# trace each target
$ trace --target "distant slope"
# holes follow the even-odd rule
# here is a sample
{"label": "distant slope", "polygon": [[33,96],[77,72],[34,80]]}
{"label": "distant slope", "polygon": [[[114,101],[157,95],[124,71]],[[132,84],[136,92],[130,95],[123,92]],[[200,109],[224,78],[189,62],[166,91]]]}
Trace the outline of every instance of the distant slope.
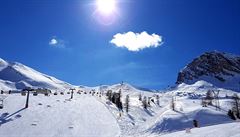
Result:
{"label": "distant slope", "polygon": [[215,51],[211,51],[213,52],[207,52],[196,58],[190,63],[180,72],[179,72],[176,84],[186,83],[187,84],[192,84],[196,82],[196,81],[203,80],[214,85],[215,86],[236,91],[240,91],[240,56],[235,55],[227,53]]}
{"label": "distant slope", "polygon": [[151,92],[155,93],[156,91],[145,88],[140,88],[127,83],[117,83],[119,84],[107,85],[103,85],[94,87],[82,86],[82,85],[77,87],[80,89],[81,91],[81,89],[87,91],[95,90],[96,91],[107,92],[108,90],[112,90],[114,92],[119,92],[121,89],[121,92],[125,95],[130,94],[134,94],[138,95],[141,94],[139,93],[144,94],[142,93],[147,94]]}
{"label": "distant slope", "polygon": [[[220,124],[218,125],[210,126],[206,127],[198,128],[191,129],[191,132],[187,134],[185,130],[178,132],[176,132],[164,135],[161,135],[161,137],[238,137],[240,136],[239,127],[239,123],[235,122],[235,123]],[[160,135],[150,135],[152,136],[147,136],[150,137],[157,137]]]}
{"label": "distant slope", "polygon": [[71,87],[71,85],[67,83],[62,81],[55,78],[39,72],[35,70],[20,63],[14,62],[15,63],[8,62],[2,59],[0,59],[0,88],[4,90],[17,89],[22,89],[27,87],[38,88],[58,89],[62,89]]}

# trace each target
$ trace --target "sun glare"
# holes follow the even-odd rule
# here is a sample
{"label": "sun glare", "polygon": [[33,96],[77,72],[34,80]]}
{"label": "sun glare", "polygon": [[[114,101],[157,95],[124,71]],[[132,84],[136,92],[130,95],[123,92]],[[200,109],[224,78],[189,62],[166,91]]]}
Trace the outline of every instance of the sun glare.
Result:
{"label": "sun glare", "polygon": [[99,11],[100,12],[105,15],[108,15],[113,13],[116,9],[116,1],[114,0],[97,0],[97,7]]}

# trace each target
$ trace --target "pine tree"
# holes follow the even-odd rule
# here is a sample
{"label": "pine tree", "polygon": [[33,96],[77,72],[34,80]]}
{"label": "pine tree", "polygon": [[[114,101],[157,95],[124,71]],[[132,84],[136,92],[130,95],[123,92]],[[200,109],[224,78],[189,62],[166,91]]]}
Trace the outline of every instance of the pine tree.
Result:
{"label": "pine tree", "polygon": [[157,105],[160,106],[160,99],[159,95],[156,95]]}
{"label": "pine tree", "polygon": [[109,101],[112,101],[112,91],[110,90],[108,90],[106,94],[107,97]]}
{"label": "pine tree", "polygon": [[175,101],[174,97],[172,97],[171,104],[171,108],[174,112],[175,110],[176,105],[175,107]]}
{"label": "pine tree", "polygon": [[212,91],[214,95],[214,98],[216,110],[220,110],[220,106],[219,95],[220,90],[216,90],[218,91]]}
{"label": "pine tree", "polygon": [[209,101],[209,105],[212,105],[213,104],[212,101],[214,98],[213,91],[209,90],[208,90],[206,94],[206,98],[205,99]]}
{"label": "pine tree", "polygon": [[151,106],[150,101],[151,103],[151,96],[150,98],[149,96],[147,102],[149,108]]}
{"label": "pine tree", "polygon": [[232,98],[233,100],[233,104],[232,102],[233,106],[232,108],[233,114],[234,112],[239,119],[240,117],[240,97],[235,93]]}
{"label": "pine tree", "polygon": [[125,100],[126,106],[126,111],[128,114],[129,110],[129,95],[127,95]]}
{"label": "pine tree", "polygon": [[142,101],[142,96],[143,95],[139,94],[139,101]]}
{"label": "pine tree", "polygon": [[228,113],[228,115],[231,119],[236,120],[235,116],[234,115],[232,110],[229,110]]}
{"label": "pine tree", "polygon": [[147,109],[148,105],[147,104],[147,97],[145,95],[142,101],[143,107],[145,109]]}

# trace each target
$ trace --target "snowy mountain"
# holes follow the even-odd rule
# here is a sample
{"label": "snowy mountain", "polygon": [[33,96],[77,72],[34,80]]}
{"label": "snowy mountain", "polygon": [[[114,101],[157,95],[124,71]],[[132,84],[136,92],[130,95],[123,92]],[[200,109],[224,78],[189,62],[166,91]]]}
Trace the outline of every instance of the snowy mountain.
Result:
{"label": "snowy mountain", "polygon": [[[30,94],[28,108],[24,108],[26,101],[26,96],[20,93],[12,94],[4,93],[0,95],[0,105],[2,105],[2,109],[0,109],[0,136],[9,137],[30,137],[34,136],[45,137],[84,137],[88,136],[93,137],[132,137],[136,136],[141,137],[180,136],[192,136],[196,137],[209,136],[214,136],[219,133],[219,137],[234,137],[240,135],[238,122],[231,119],[227,114],[228,110],[232,109],[233,101],[231,97],[235,94],[240,94],[232,90],[217,87],[215,82],[219,79],[214,77],[214,75],[224,77],[225,81],[229,81],[224,74],[226,70],[235,79],[238,74],[238,67],[228,66],[217,73],[212,73],[209,61],[205,65],[210,68],[203,71],[208,79],[213,78],[215,83],[211,81],[201,80],[203,76],[199,76],[195,72],[194,65],[189,65],[180,73],[184,72],[189,76],[180,78],[178,85],[171,89],[161,92],[156,92],[152,90],[137,87],[126,83],[122,83],[111,85],[103,85],[95,87],[82,86],[73,86],[77,89],[73,93],[73,99],[66,88],[71,88],[71,85],[39,72],[19,63],[10,63],[0,59],[0,89],[20,89],[26,87],[40,87],[54,89],[60,89],[63,94],[55,94],[51,93],[48,97],[43,94],[36,95]],[[203,106],[202,102],[209,90],[219,91],[219,100],[213,100],[211,105]],[[116,94],[106,94],[110,90],[114,93],[121,91],[120,99],[122,104],[122,109],[117,106],[116,101]],[[237,57],[229,54],[225,54],[217,52],[211,52],[210,54],[222,54],[229,58],[233,58],[230,62],[234,62]],[[193,125],[193,120],[197,120],[199,127]],[[199,66],[204,67],[204,64],[199,61]],[[199,71],[202,69],[196,67]],[[217,109],[217,103],[220,107]],[[188,128],[190,132],[186,132]],[[220,129],[227,128],[224,130]],[[234,128],[229,127],[234,126]]]}
{"label": "snowy mountain", "polygon": [[207,52],[196,58],[190,63],[180,72],[179,72],[176,84],[186,83],[187,84],[192,84],[200,80],[203,80],[214,85],[215,86],[236,91],[240,91],[240,56],[235,55],[227,53],[215,51],[211,51],[213,52]]}
{"label": "snowy mountain", "polygon": [[[240,135],[238,123],[232,120],[227,116],[227,112],[231,107],[232,99],[225,96],[231,96],[236,92],[215,87],[211,84],[204,81],[198,81],[192,85],[183,83],[178,85],[176,88],[168,92],[151,92],[140,90],[126,83],[122,83],[109,86],[105,85],[98,87],[92,87],[80,86],[78,87],[81,92],[74,92],[72,100],[66,90],[61,94],[50,94],[50,96],[44,96],[42,93],[36,96],[30,95],[29,108],[24,108],[27,97],[20,94],[7,94],[9,93],[0,94],[0,100],[3,100],[4,109],[0,109],[0,136],[9,137],[30,137],[34,136],[45,137],[84,137],[88,136],[95,137],[145,137],[176,136],[204,136],[208,134],[211,136],[217,134],[221,127],[230,127],[233,125],[238,127],[231,129],[224,130],[222,135],[228,137],[233,137]],[[204,98],[208,89],[220,90],[219,98],[221,98],[219,101],[221,109],[216,111],[215,103],[206,107],[202,107],[202,96]],[[122,92],[121,99],[124,109],[120,110],[109,96],[107,96],[107,90],[112,90],[112,92],[119,92],[120,88]],[[199,122],[200,128],[194,128],[193,123],[195,119]],[[129,97],[129,111],[126,110],[126,100],[127,94]],[[172,110],[171,103],[174,96],[175,110]],[[145,99],[149,103],[145,109],[143,103]],[[191,133],[186,133],[185,129],[191,129]],[[157,102],[157,95],[159,98],[159,105]],[[94,89],[97,94],[92,94]],[[202,133],[206,131],[208,133]]]}
{"label": "snowy mountain", "polygon": [[0,87],[2,90],[6,90],[23,89],[27,87],[38,88],[58,89],[62,89],[71,87],[71,85],[67,83],[62,81],[55,78],[39,72],[35,70],[20,63],[14,62],[13,63],[5,61],[6,60],[0,59]]}

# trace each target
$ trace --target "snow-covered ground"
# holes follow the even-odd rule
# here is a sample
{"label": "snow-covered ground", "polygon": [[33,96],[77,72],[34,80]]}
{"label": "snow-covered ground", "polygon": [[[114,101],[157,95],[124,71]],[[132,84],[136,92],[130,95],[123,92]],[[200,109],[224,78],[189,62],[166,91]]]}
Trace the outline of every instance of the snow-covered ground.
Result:
{"label": "snow-covered ground", "polygon": [[206,127],[190,129],[190,132],[185,132],[188,130],[185,130],[177,132],[166,134],[161,136],[156,134],[154,135],[155,134],[146,135],[149,137],[183,137],[238,137],[240,136],[239,127],[240,129],[240,124],[239,122],[235,122],[233,123],[222,124],[211,126],[206,126]]}
{"label": "snow-covered ground", "polygon": [[[199,81],[192,85],[182,84],[178,86],[170,91],[160,92],[154,92],[144,91],[126,83],[122,84],[116,84],[111,86],[93,87],[94,88],[82,86],[77,88],[74,94],[74,98],[70,100],[70,94],[60,95],[60,94],[47,97],[41,94],[37,96],[30,95],[30,104],[28,109],[23,109],[25,103],[26,97],[19,94],[8,94],[0,95],[4,100],[4,109],[0,109],[0,136],[9,137],[30,137],[34,136],[45,137],[92,137],[119,137],[148,136],[152,137],[159,136],[195,136],[197,137],[218,135],[220,133],[219,137],[234,137],[240,134],[239,128],[239,124],[232,120],[226,115],[231,106],[231,99],[226,98],[226,94],[230,96],[237,92],[214,87],[210,84],[203,81]],[[202,107],[201,102],[201,98],[205,96],[206,92],[211,89],[220,91],[219,95],[221,110],[216,110],[215,106]],[[123,111],[119,111],[115,104],[108,100],[106,93],[107,89],[118,93],[121,89],[123,106]],[[139,99],[139,95],[151,98],[150,105],[147,109],[143,108],[142,103]],[[200,128],[191,129],[191,133],[186,133],[185,129],[189,128],[193,128],[193,120],[197,120]],[[128,114],[125,109],[125,99],[128,94],[130,98],[129,107]],[[174,97],[176,109],[173,111],[170,106],[171,106],[172,97]],[[157,104],[156,95],[160,96],[160,105]],[[77,94],[76,91],[82,91],[81,94]],[[234,126],[233,129],[228,127]],[[95,95],[91,94],[95,91]],[[222,127],[226,130],[221,130]],[[99,96],[101,92],[101,97]]]}
{"label": "snow-covered ground", "polygon": [[[31,68],[20,63],[6,61],[0,58],[0,90],[5,93],[0,95],[0,106],[3,99],[4,108],[0,110],[0,137],[126,137],[141,136],[148,137],[163,136],[210,137],[240,137],[239,124],[232,120],[227,116],[228,110],[232,108],[232,99],[230,97],[234,94],[240,94],[234,91],[239,91],[239,83],[240,75],[234,72],[234,77],[228,76],[223,77],[228,81],[223,83],[206,76],[195,80],[187,84],[183,83],[162,91],[151,90],[144,88],[133,86],[127,83],[123,83],[111,85],[104,85],[95,87],[79,86],[75,86],[39,72]],[[58,95],[44,96],[42,93],[37,96],[30,95],[29,109],[24,108],[26,96],[21,96],[20,92],[26,88],[30,88],[34,89],[41,88],[52,90],[52,93],[56,92]],[[215,90],[214,94],[219,92],[219,101],[220,109],[216,109],[214,105],[219,102],[213,99],[213,104],[206,107],[202,107],[202,98],[204,98],[208,90]],[[121,92],[121,100],[123,104],[123,110],[121,111],[107,98],[106,93],[110,90],[113,92]],[[74,99],[69,99],[71,94],[65,94],[71,88],[75,88]],[[151,103],[145,110],[142,101],[144,97]],[[126,112],[126,96],[129,95],[129,113]],[[197,120],[200,128],[193,128],[193,120]],[[174,100],[175,110],[171,109],[172,100]],[[156,103],[158,95],[160,98],[160,104]],[[191,133],[186,133],[185,129],[191,129]],[[66,91],[64,95],[60,95],[60,91]],[[14,90],[10,96],[8,90]],[[95,95],[91,94],[95,91]]]}
{"label": "snow-covered ground", "polygon": [[75,95],[74,99],[70,100],[70,94],[63,95],[51,96],[47,97],[43,95],[34,96],[30,95],[29,109],[24,109],[26,97],[19,94],[13,94],[11,95],[7,95],[4,101],[4,109],[0,110],[0,136],[3,137],[114,137],[120,135],[120,129],[114,117],[104,105],[98,101],[93,97],[89,95]]}
{"label": "snow-covered ground", "polygon": [[[105,100],[101,99],[101,101],[105,103],[108,108],[114,115],[118,119],[118,123],[120,127],[122,132],[122,136],[149,136],[151,135],[158,136],[180,131],[185,131],[186,128],[193,128],[193,120],[197,120],[200,127],[213,126],[215,125],[235,122],[227,116],[227,112],[230,108],[231,104],[231,99],[226,98],[226,94],[230,96],[237,92],[232,91],[214,87],[210,84],[203,81],[199,81],[192,85],[183,84],[178,86],[174,90],[163,93],[155,93],[143,91],[135,90],[130,86],[126,84],[122,85],[122,89],[120,85],[115,85],[115,87],[108,87],[117,91],[126,88],[131,90],[130,92],[126,90],[122,92],[122,101],[125,102],[125,96],[128,95],[130,96],[130,109],[127,114],[125,110],[121,113],[121,117],[119,116],[119,112],[115,105],[106,99]],[[202,107],[201,102],[202,102],[201,98],[205,96],[207,91],[211,89],[216,90],[219,90],[220,103],[221,109],[217,111],[214,106]],[[150,97],[155,100],[155,102],[151,102],[151,106],[147,110],[143,109],[142,102],[138,100],[140,93],[142,96]],[[172,97],[175,97],[176,111],[171,110],[170,106]],[[156,95],[160,95],[160,107],[156,103]],[[232,131],[225,130],[226,134],[227,133]],[[215,102],[212,103],[215,104]]]}

